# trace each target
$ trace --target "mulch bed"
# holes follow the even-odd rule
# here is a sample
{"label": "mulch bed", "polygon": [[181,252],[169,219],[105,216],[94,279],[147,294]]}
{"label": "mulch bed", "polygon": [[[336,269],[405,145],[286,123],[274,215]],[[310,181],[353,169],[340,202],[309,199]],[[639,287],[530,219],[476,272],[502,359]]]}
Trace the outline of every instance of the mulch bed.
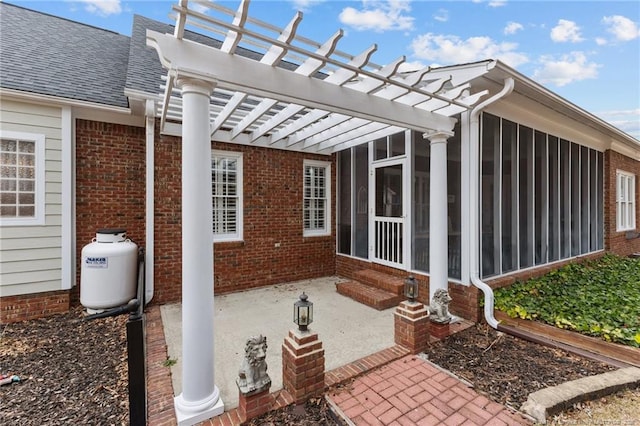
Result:
{"label": "mulch bed", "polygon": [[126,316],[83,322],[81,309],[77,308],[65,314],[42,319],[2,325],[0,351],[0,374],[19,375],[21,382],[0,387],[0,425],[125,425],[129,423],[127,376],[126,335]]}
{"label": "mulch bed", "polygon": [[443,341],[432,344],[426,352],[429,360],[473,384],[476,390],[489,396],[492,400],[517,409],[527,400],[529,394],[538,390],[568,381],[617,369],[607,364],[571,354],[565,351],[540,345],[496,331],[488,326],[479,324],[449,337]]}
{"label": "mulch bed", "polygon": [[[95,425],[115,425],[128,424],[128,406],[125,316],[82,322],[82,310],[78,308],[66,314],[14,324],[2,325],[0,352],[0,373],[20,375],[22,382],[0,387],[0,425],[61,425],[72,424]],[[476,390],[496,401],[518,409],[531,392],[567,381],[616,369],[605,364],[573,355],[500,333],[486,326],[477,325],[430,346],[426,354],[430,360],[473,384]],[[249,425],[339,425],[323,398],[317,398],[300,407],[290,406],[250,421]]]}
{"label": "mulch bed", "polygon": [[304,426],[327,425],[333,425],[340,426],[345,425],[331,410],[323,396],[319,398],[313,398],[305,403],[297,406],[292,405],[279,410],[270,412],[253,419],[245,424],[249,426],[269,426],[292,425]]}

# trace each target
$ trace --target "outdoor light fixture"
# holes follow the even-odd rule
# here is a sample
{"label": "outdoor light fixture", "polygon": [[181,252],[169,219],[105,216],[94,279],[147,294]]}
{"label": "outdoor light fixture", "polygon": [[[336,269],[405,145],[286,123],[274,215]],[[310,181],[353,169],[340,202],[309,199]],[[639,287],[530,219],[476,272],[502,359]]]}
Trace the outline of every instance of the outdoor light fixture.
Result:
{"label": "outdoor light fixture", "polygon": [[299,296],[299,300],[294,303],[293,322],[297,324],[300,331],[307,331],[307,326],[313,322],[313,303],[308,300],[308,296],[304,292]]}
{"label": "outdoor light fixture", "polygon": [[404,295],[408,298],[410,302],[414,302],[418,296],[419,292],[419,288],[418,283],[415,279],[413,275],[410,275],[404,282]]}

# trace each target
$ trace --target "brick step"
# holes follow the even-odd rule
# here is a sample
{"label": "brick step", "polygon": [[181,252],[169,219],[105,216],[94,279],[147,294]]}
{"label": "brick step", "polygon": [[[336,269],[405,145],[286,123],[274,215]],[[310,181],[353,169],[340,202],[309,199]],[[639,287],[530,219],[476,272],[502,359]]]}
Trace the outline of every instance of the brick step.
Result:
{"label": "brick step", "polygon": [[356,281],[347,281],[349,282],[337,283],[336,285],[336,289],[338,293],[351,298],[359,302],[378,310],[384,310],[398,305],[405,298],[401,295],[397,295]]}
{"label": "brick step", "polygon": [[404,278],[397,277],[381,272],[369,269],[364,269],[354,273],[354,280],[393,294],[396,295],[402,295],[404,291]]}

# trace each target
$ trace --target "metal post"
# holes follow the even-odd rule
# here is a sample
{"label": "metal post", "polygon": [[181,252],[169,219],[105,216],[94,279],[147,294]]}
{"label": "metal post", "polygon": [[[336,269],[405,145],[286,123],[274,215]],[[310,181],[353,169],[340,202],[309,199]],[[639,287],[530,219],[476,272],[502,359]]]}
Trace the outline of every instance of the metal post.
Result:
{"label": "metal post", "polygon": [[137,297],[139,301],[137,309],[130,313],[127,323],[128,378],[129,403],[130,425],[145,425],[147,413],[146,396],[146,365],[145,361],[146,357],[144,308],[145,302],[145,272],[144,249],[140,247],[138,262],[138,278]]}

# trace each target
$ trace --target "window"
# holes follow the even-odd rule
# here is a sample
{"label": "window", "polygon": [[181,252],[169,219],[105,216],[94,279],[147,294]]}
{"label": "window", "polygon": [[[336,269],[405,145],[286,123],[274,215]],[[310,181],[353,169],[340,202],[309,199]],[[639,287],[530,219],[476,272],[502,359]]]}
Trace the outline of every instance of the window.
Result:
{"label": "window", "polygon": [[617,181],[617,197],[616,201],[617,213],[617,231],[625,231],[635,229],[635,175],[621,171],[617,171],[616,175]]}
{"label": "window", "polygon": [[214,242],[243,240],[243,213],[242,208],[243,204],[242,165],[242,154],[225,151],[212,151],[212,190]]}
{"label": "window", "polygon": [[44,182],[45,178],[44,163],[44,135],[15,132],[0,131],[0,219],[3,225],[44,225]]}
{"label": "window", "polygon": [[330,235],[330,196],[331,168],[330,163],[324,162],[304,160],[304,184],[303,189],[304,193],[303,206],[303,235],[306,236]]}

